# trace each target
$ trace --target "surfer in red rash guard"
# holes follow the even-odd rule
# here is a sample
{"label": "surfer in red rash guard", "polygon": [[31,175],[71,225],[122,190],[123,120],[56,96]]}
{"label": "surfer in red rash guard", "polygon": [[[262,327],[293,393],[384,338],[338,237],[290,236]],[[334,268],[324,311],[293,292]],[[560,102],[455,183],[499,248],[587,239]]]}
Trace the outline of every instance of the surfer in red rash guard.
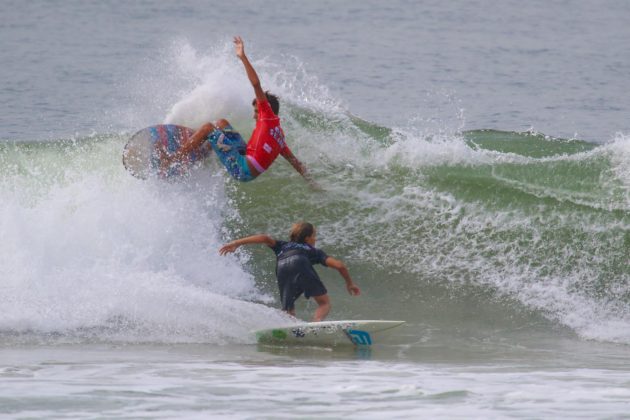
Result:
{"label": "surfer in red rash guard", "polygon": [[210,142],[213,149],[232,177],[243,182],[251,181],[268,169],[279,155],[283,156],[293,167],[315,190],[320,188],[308,174],[306,168],[302,162],[296,158],[287,145],[278,115],[279,109],[278,97],[263,90],[257,74],[246,55],[244,49],[244,44],[241,38],[237,36],[234,40],[236,54],[242,62],[255,93],[255,98],[253,102],[256,125],[249,142],[245,143],[239,133],[235,131],[227,120],[221,119],[214,124],[206,123],[192,135],[172,157],[165,157],[167,167],[179,161],[201,147],[206,140]]}

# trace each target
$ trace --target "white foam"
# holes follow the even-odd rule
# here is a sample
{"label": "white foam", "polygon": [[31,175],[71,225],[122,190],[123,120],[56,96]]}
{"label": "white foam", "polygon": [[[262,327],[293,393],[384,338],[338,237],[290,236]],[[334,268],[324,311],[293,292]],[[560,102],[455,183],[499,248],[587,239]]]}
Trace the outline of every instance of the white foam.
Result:
{"label": "white foam", "polygon": [[[123,340],[192,341],[252,341],[250,330],[285,320],[283,315],[257,302],[269,302],[271,297],[259,293],[255,280],[245,269],[248,260],[218,256],[218,249],[222,243],[222,226],[225,215],[235,211],[224,197],[222,176],[211,176],[208,171],[197,171],[187,182],[180,184],[143,182],[131,177],[118,164],[118,171],[111,177],[105,172],[75,171],[72,153],[50,161],[67,163],[66,169],[55,175],[59,163],[30,168],[32,173],[50,177],[56,181],[41,183],[38,175],[6,178],[0,191],[0,237],[0,275],[2,292],[0,330],[53,332],[70,335],[93,328],[97,337],[110,336]],[[114,157],[120,145],[110,142],[110,154]],[[16,185],[28,185],[30,192],[26,197]]]}
{"label": "white foam", "polygon": [[612,170],[616,178],[622,184],[622,195],[625,199],[626,209],[630,209],[630,135],[626,135],[619,133],[617,133],[613,141],[607,147],[611,153]]}
{"label": "white foam", "polygon": [[173,71],[195,80],[194,87],[180,95],[180,99],[172,106],[164,119],[164,123],[174,123],[196,128],[207,122],[213,122],[221,118],[242,122],[253,116],[251,101],[254,94],[252,88],[247,80],[242,64],[236,60],[233,53],[228,52],[228,45],[223,45],[223,48],[216,48],[204,56],[200,54],[186,42],[181,42],[172,47],[173,54],[175,61]]}

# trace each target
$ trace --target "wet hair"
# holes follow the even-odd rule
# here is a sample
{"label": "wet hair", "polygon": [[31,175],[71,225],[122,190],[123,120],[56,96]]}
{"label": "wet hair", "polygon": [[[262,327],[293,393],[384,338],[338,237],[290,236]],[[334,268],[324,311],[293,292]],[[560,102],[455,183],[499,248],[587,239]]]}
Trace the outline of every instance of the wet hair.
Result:
{"label": "wet hair", "polygon": [[312,236],[315,231],[314,227],[311,223],[305,222],[298,222],[292,225],[289,238],[291,242],[301,243],[305,243],[307,237]]}
{"label": "wet hair", "polygon": [[[265,94],[274,114],[278,115],[279,113],[279,100],[277,96],[269,92],[270,91],[265,91]],[[254,98],[252,102],[252,106],[256,106],[256,98]]]}

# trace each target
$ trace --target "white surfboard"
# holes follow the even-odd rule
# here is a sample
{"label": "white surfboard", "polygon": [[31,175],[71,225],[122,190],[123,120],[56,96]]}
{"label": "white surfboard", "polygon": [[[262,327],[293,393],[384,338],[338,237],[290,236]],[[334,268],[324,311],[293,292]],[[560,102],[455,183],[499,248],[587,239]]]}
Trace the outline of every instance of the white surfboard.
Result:
{"label": "white surfboard", "polygon": [[346,320],[344,321],[333,321],[313,322],[283,326],[261,330],[255,332],[258,343],[267,344],[294,345],[298,344],[305,345],[333,346],[342,345],[369,346],[379,342],[386,332],[405,323],[405,321],[395,320]]}

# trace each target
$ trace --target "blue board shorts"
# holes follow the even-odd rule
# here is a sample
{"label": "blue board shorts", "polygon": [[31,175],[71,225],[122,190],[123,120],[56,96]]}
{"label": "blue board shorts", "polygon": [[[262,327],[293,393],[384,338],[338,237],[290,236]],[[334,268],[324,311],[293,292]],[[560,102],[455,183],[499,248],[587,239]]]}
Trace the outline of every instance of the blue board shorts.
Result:
{"label": "blue board shorts", "polygon": [[239,133],[235,131],[229,124],[223,130],[217,129],[208,135],[207,139],[216,154],[231,176],[238,181],[245,182],[255,179],[250,172],[246,156],[246,144]]}

